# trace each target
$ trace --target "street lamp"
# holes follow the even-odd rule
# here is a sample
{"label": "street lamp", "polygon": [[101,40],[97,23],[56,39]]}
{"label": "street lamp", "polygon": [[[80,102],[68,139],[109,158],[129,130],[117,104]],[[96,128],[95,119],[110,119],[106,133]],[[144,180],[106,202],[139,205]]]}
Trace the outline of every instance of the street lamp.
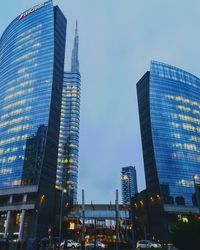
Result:
{"label": "street lamp", "polygon": [[64,193],[68,192],[67,191],[66,189],[62,188],[60,188],[61,194],[60,210],[59,225],[59,239],[61,243],[62,231],[62,223],[63,211],[63,207]]}
{"label": "street lamp", "polygon": [[194,186],[196,199],[199,210],[200,213],[200,202],[199,191],[198,187],[197,180],[199,180],[199,176],[197,175],[193,175],[192,177]]}
{"label": "street lamp", "polygon": [[135,249],[135,238],[133,224],[133,215],[134,217],[133,213],[131,201],[131,188],[130,177],[129,175],[125,175],[121,178],[127,182],[128,186],[129,199],[130,209],[130,215],[131,225],[132,241],[132,248]]}

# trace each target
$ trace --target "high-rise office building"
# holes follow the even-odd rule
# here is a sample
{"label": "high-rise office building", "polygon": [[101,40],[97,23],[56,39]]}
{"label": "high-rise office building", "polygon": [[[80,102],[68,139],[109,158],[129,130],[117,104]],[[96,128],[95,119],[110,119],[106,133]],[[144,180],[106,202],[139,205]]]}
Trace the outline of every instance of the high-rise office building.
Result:
{"label": "high-rise office building", "polygon": [[129,167],[123,167],[121,173],[121,179],[122,197],[122,203],[125,204],[130,204],[131,200],[131,196],[132,198],[138,191],[137,184],[137,180],[136,171],[135,167],[131,166],[127,166]]}
{"label": "high-rise office building", "polygon": [[79,144],[79,133],[80,111],[80,99],[81,77],[79,71],[78,48],[78,25],[76,21],[75,37],[74,40],[74,47],[72,51],[71,62],[71,72],[64,72],[64,78],[62,98],[61,122],[60,127],[59,146],[58,157],[57,180],[57,186],[65,189],[68,195],[69,201],[71,203],[77,203],[77,194],[78,172],[78,166]]}
{"label": "high-rise office building", "polygon": [[152,206],[158,204],[162,204],[162,211],[169,213],[179,213],[184,214],[197,212],[197,203],[194,186],[193,176],[200,175],[200,99],[200,79],[187,72],[172,66],[158,62],[152,61],[150,71],[143,76],[137,84],[137,89],[139,109],[140,124],[142,141],[144,164],[147,190]]}
{"label": "high-rise office building", "polygon": [[59,135],[62,91],[63,83],[66,28],[66,19],[58,7],[53,5],[52,0],[40,4],[24,12],[12,21],[3,34],[0,40],[0,158],[0,216],[7,219],[0,226],[0,230],[5,236],[14,232],[19,234],[19,238],[23,238],[25,233],[30,236],[42,235],[46,236],[48,229],[53,223],[55,189],[56,181],[57,158]]}

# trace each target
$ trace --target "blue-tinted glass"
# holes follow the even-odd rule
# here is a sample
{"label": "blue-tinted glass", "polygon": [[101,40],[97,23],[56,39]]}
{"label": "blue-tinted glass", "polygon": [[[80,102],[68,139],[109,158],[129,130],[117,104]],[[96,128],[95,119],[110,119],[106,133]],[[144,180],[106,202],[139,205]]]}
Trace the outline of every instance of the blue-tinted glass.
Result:
{"label": "blue-tinted glass", "polygon": [[61,121],[60,126],[59,144],[58,155],[57,179],[56,183],[58,187],[64,187],[68,192],[70,201],[73,203],[77,203],[77,194],[78,172],[78,166],[79,144],[79,133],[80,111],[80,74],[76,73],[66,72],[64,75],[64,81],[62,97]]}
{"label": "blue-tinted glass", "polygon": [[41,166],[45,147],[47,130],[51,100],[53,72],[54,52],[54,9],[50,0],[22,18],[17,17],[7,28],[1,38],[0,43],[0,136],[0,189],[13,186],[38,183],[41,170]]}
{"label": "blue-tinted glass", "polygon": [[150,104],[151,126],[154,152],[158,177],[162,193],[166,201],[170,201],[175,204],[182,205],[190,205],[194,204],[193,198],[194,190],[193,175],[200,175],[200,170],[199,166],[200,162],[200,86],[200,79],[180,69],[164,64],[152,61],[150,73],[149,92]]}

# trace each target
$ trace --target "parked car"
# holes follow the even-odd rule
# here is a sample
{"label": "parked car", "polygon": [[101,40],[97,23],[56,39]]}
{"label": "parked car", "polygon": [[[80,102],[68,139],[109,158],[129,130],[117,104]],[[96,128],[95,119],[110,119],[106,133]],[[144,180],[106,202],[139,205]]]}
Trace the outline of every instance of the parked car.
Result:
{"label": "parked car", "polygon": [[62,249],[69,248],[73,248],[73,249],[81,247],[81,244],[76,242],[72,240],[65,240],[61,242],[60,246]]}
{"label": "parked car", "polygon": [[136,249],[149,248],[161,248],[161,245],[153,241],[149,240],[139,240],[137,243]]}
{"label": "parked car", "polygon": [[[95,245],[95,241],[91,241],[91,242],[85,244],[85,248],[86,250],[93,249],[94,249]],[[100,241],[96,241],[96,248],[99,249],[105,249],[106,247],[106,245]]]}

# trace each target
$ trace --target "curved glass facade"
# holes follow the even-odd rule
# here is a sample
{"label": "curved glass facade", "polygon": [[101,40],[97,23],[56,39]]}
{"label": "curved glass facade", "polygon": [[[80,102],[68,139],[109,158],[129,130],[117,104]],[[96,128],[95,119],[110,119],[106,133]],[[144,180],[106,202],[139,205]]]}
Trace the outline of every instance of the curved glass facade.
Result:
{"label": "curved glass facade", "polygon": [[61,97],[64,61],[66,20],[57,8],[53,6],[52,1],[49,1],[36,6],[23,13],[10,24],[3,34],[0,40],[0,142],[0,189],[23,185],[33,185],[38,184],[41,178],[55,185],[56,167],[56,159],[58,143],[59,123],[61,103]]}
{"label": "curved glass facade", "polygon": [[140,118],[143,149],[145,170],[147,189],[152,191],[152,193],[160,192],[166,204],[185,205],[191,206],[196,204],[193,179],[193,175],[200,175],[200,167],[199,169],[200,160],[200,79],[182,70],[172,66],[152,61],[151,68],[139,82],[137,86]]}

